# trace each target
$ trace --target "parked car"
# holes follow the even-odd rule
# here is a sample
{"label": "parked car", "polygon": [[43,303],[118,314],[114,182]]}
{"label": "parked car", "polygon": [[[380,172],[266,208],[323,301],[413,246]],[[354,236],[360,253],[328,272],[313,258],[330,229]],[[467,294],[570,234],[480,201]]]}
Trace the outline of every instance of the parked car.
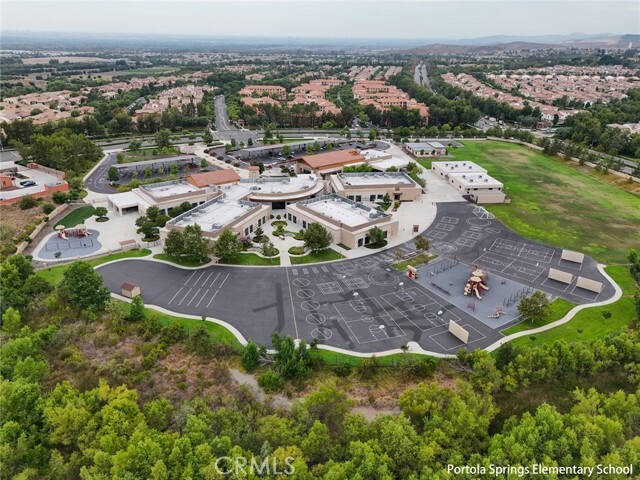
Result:
{"label": "parked car", "polygon": [[23,180],[25,181],[21,181],[20,184],[23,187],[28,187],[35,186],[37,185],[35,181],[31,180]]}

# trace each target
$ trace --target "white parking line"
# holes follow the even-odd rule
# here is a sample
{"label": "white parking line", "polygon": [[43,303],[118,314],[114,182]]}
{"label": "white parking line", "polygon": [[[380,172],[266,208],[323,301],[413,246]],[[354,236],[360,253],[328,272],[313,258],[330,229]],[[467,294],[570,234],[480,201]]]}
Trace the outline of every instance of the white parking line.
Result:
{"label": "white parking line", "polygon": [[205,279],[202,285],[204,286],[210,277],[212,276],[213,272],[210,272],[208,276]]}
{"label": "white parking line", "polygon": [[214,285],[221,273],[219,272],[212,282],[210,283],[212,284],[209,284],[208,288],[210,288]]}
{"label": "white parking line", "polygon": [[179,307],[182,303],[192,290],[194,288],[190,288],[189,290],[181,300],[178,305]]}
{"label": "white parking line", "polygon": [[220,290],[216,290],[216,291],[208,303],[206,307],[207,308],[208,308],[215,298],[217,294],[219,291]]}
{"label": "white parking line", "polygon": [[224,284],[230,275],[230,274],[229,272],[225,278],[224,278],[222,282],[218,288],[219,289],[221,289]]}
{"label": "white parking line", "polygon": [[188,283],[197,272],[198,271],[194,271],[189,277],[185,283]]}
{"label": "white parking line", "polygon": [[206,289],[201,298],[195,306],[196,307],[200,306],[199,305],[206,296],[209,291],[210,290]]}
{"label": "white parking line", "polygon": [[187,305],[188,307],[196,297],[200,291],[201,289],[200,287],[193,296]]}
{"label": "white parking line", "polygon": [[194,286],[196,286],[200,280],[204,275],[207,272],[203,271],[199,277],[194,281]]}
{"label": "white parking line", "polygon": [[183,287],[181,287],[172,298],[169,302],[170,305],[176,297],[183,289]]}

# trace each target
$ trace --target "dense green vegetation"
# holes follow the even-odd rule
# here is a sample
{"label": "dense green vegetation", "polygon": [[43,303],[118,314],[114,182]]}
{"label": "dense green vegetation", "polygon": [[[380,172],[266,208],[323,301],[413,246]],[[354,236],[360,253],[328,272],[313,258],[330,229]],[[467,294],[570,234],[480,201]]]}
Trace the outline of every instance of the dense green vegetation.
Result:
{"label": "dense green vegetation", "polygon": [[586,169],[582,171],[574,165],[515,144],[493,141],[464,141],[464,147],[450,150],[455,159],[473,161],[488,169],[489,173],[505,184],[505,191],[512,200],[511,204],[489,206],[488,209],[510,228],[529,238],[556,246],[584,252],[600,261],[620,263],[625,262],[628,250],[637,246],[640,235],[640,198],[614,185],[601,181],[602,174]]}
{"label": "dense green vegetation", "polygon": [[232,259],[218,262],[222,264],[237,265],[243,265],[266,266],[273,266],[280,265],[280,257],[267,258],[250,252],[244,252],[239,254]]}
{"label": "dense green vegetation", "polygon": [[[239,344],[226,329],[212,322],[172,317],[149,310],[138,297],[130,304],[108,299],[100,278],[87,262],[75,262],[64,270],[61,285],[55,289],[34,272],[28,258],[17,255],[1,264],[2,283],[2,329],[0,335],[0,401],[1,467],[4,475],[14,478],[118,478],[141,479],[174,478],[219,478],[231,465],[222,456],[274,461],[283,469],[292,464],[297,478],[452,478],[445,473],[448,464],[569,465],[607,463],[640,466],[636,419],[640,414],[640,400],[635,392],[640,381],[640,345],[637,330],[570,344],[561,340],[538,348],[523,348],[508,344],[491,355],[484,351],[460,352],[455,360],[441,360],[406,354],[341,363],[337,355],[276,334],[271,341],[273,353],[251,342],[238,354]],[[379,389],[378,383],[392,381],[399,415],[381,415],[369,422],[351,410],[355,403],[348,395],[354,388]],[[268,401],[258,401],[246,388],[234,386],[227,369],[239,362],[248,371],[253,371],[264,391],[299,396],[290,407],[277,409]],[[456,474],[455,478],[478,478],[475,474]],[[640,313],[640,304],[637,313],[625,316],[627,324]],[[609,478],[628,478],[623,473]]]}

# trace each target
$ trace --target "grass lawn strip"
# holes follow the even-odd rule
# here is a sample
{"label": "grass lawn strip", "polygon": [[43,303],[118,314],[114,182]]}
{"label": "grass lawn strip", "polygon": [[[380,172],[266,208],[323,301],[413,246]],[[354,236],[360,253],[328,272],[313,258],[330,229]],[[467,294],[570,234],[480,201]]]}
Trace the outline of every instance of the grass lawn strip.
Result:
{"label": "grass lawn strip", "polygon": [[316,263],[337,260],[345,258],[343,255],[332,249],[326,249],[320,251],[316,253],[312,252],[304,256],[298,257],[290,257],[291,263],[295,265],[295,264],[299,264]]}
{"label": "grass lawn strip", "polygon": [[83,224],[87,219],[93,216],[95,211],[94,207],[90,205],[86,205],[79,208],[73,211],[58,221],[54,226],[62,225],[65,227],[70,228],[75,226],[79,224]]}

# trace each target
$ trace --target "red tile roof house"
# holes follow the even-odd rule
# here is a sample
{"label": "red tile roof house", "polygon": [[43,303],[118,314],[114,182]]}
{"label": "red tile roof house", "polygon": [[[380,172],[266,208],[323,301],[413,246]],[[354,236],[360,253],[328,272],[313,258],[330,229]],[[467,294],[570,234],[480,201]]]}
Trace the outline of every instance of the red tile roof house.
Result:
{"label": "red tile roof house", "polygon": [[236,171],[232,169],[223,169],[210,172],[205,172],[193,174],[186,177],[185,180],[196,187],[201,188],[211,185],[222,185],[234,183],[240,181],[240,177]]}

